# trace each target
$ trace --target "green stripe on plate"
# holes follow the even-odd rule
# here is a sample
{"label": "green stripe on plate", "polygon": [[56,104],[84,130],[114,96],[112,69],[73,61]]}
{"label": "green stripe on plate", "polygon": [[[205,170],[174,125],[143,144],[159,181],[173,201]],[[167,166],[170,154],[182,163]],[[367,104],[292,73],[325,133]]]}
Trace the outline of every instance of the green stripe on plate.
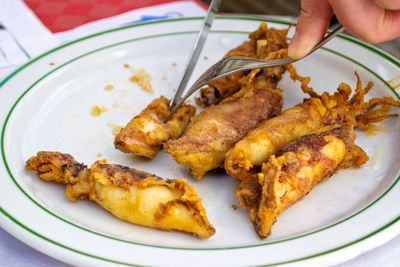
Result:
{"label": "green stripe on plate", "polygon": [[[158,248],[189,250],[213,250],[236,249],[246,248],[269,245],[287,241],[307,236],[321,231],[339,224],[355,216],[368,208],[378,201],[392,189],[400,179],[400,175],[386,191],[366,207],[354,214],[340,221],[312,232],[286,239],[253,245],[237,247],[217,248],[208,248],[204,249],[192,248],[166,247],[162,246],[148,245],[120,239],[102,234],[82,227],[66,220],[42,206],[37,202],[26,192],[22,188],[17,182],[8,165],[4,150],[4,135],[7,123],[12,112],[24,95],[35,86],[38,82],[57,70],[81,58],[99,51],[122,44],[152,38],[167,36],[198,33],[196,31],[171,33],[150,36],[128,40],[110,45],[90,51],[66,62],[47,73],[33,84],[17,99],[7,116],[2,131],[1,148],[5,166],[10,176],[21,192],[39,207],[48,213],[65,222],[78,228],[97,235],[115,240],[133,244]],[[94,37],[113,32],[149,24],[165,23],[189,20],[199,20],[203,18],[191,18],[175,19],[163,21],[154,21],[110,30],[91,35],[68,43],[51,50],[31,60],[13,72],[0,83],[0,88],[14,76],[33,63],[46,56],[72,44],[86,40]],[[351,245],[361,241],[373,235],[398,221],[399,218],[396,219],[385,226],[370,234],[364,237],[334,249],[305,257],[285,262],[286,263],[307,259],[329,253]],[[387,85],[398,98],[400,97],[389,84],[380,76],[364,65],[334,50],[324,48],[324,50],[351,61],[368,71]],[[397,66],[400,66],[400,62],[395,60],[386,54],[375,48],[364,44],[362,46],[386,59]],[[236,19],[260,21],[265,21],[287,25],[291,24],[289,23],[276,20],[248,18],[249,17],[231,16],[229,17],[220,17],[220,19]],[[31,233],[42,237],[31,229],[19,222],[7,212],[7,217]],[[130,263],[121,263],[106,259],[99,258],[84,252],[80,253],[59,243],[60,246],[81,254],[115,263],[131,265]],[[214,31],[214,33],[226,33],[247,34],[247,32],[229,31]],[[341,38],[358,45],[361,45],[361,43],[351,38],[341,36]],[[59,244],[43,236],[43,238],[49,242],[57,245]]]}
{"label": "green stripe on plate", "polygon": [[52,244],[68,250],[76,253],[81,255],[96,259],[126,266],[138,266],[140,265],[135,265],[125,262],[117,261],[110,259],[83,252],[79,250],[70,247],[58,242],[51,239],[34,231],[20,222],[12,216],[4,209],[0,207],[0,213],[1,213],[11,221],[23,229],[32,234]]}

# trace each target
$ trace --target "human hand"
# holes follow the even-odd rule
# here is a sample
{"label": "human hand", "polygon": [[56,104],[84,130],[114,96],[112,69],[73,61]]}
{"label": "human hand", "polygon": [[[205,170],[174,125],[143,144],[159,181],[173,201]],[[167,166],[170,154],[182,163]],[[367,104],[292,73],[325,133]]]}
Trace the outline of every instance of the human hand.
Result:
{"label": "human hand", "polygon": [[288,48],[289,56],[294,59],[300,58],[306,55],[324,36],[328,27],[331,18],[334,13],[342,25],[351,33],[360,39],[370,43],[377,43],[393,39],[400,36],[400,0],[301,0],[301,13],[296,28],[296,32],[291,41]]}

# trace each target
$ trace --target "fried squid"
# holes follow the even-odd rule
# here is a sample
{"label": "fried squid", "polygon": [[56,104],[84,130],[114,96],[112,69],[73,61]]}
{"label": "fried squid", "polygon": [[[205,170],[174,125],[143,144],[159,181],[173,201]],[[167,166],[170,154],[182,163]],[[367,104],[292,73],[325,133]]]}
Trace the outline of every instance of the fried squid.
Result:
{"label": "fried squid", "polygon": [[30,158],[26,163],[26,168],[37,173],[41,179],[67,185],[65,197],[74,202],[80,199],[88,199],[95,202],[118,218],[131,223],[169,231],[182,231],[204,239],[214,235],[215,229],[209,222],[201,200],[192,186],[182,179],[167,180],[145,172],[116,164],[108,164],[103,160],[97,161],[89,168],[85,165],[76,161],[71,155],[62,153],[41,151],[35,156]]}

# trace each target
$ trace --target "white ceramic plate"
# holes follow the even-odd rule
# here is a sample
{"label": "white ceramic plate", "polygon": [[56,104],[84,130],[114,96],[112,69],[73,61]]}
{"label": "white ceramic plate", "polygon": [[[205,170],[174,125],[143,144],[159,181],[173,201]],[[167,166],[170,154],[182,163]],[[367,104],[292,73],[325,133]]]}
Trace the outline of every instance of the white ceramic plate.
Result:
{"label": "white ceramic plate", "polygon": [[[200,17],[153,22],[121,28],[89,36],[54,49],[34,59],[18,69],[1,83],[0,98],[1,141],[0,220],[2,227],[29,245],[47,254],[70,264],[99,266],[121,265],[162,266],[237,266],[291,264],[309,266],[333,264],[349,259],[388,240],[400,232],[400,186],[399,182],[400,142],[400,119],[391,119],[379,124],[381,133],[369,136],[359,132],[357,142],[369,154],[370,160],[363,168],[343,170],[318,186],[306,197],[280,215],[271,236],[262,241],[257,237],[249,221],[247,211],[230,207],[237,202],[233,194],[237,183],[221,171],[210,172],[202,181],[195,181],[165,153],[161,152],[156,159],[149,161],[124,154],[114,149],[112,129],[115,125],[123,125],[155,97],[161,94],[171,97],[181,75],[201,21]],[[208,240],[200,240],[181,233],[160,231],[133,225],[120,221],[93,203],[86,201],[72,203],[64,198],[64,187],[44,182],[24,169],[24,162],[39,150],[55,150],[73,154],[78,161],[90,164],[101,156],[109,161],[126,165],[154,173],[166,178],[186,177],[196,188],[202,198],[210,220],[217,230],[216,234]],[[328,44],[326,48],[296,64],[299,72],[313,76],[312,85],[320,91],[333,91],[341,81],[355,85],[354,71],[358,72],[364,81],[372,80],[376,85],[370,96],[390,95],[400,97],[384,82],[399,75],[400,62],[381,51],[342,35]],[[219,59],[228,50],[248,38],[246,33],[257,28],[261,20],[250,17],[220,17],[216,21],[194,75],[195,77],[208,66]],[[153,77],[154,94],[146,93],[128,80],[131,74],[124,64],[146,69]],[[305,95],[286,76],[279,86],[285,90],[285,108],[300,102]],[[95,105],[106,107],[107,111],[96,117],[90,116],[90,109]],[[269,21],[270,26],[287,27],[285,22]],[[103,89],[108,83],[115,87],[111,92]]]}

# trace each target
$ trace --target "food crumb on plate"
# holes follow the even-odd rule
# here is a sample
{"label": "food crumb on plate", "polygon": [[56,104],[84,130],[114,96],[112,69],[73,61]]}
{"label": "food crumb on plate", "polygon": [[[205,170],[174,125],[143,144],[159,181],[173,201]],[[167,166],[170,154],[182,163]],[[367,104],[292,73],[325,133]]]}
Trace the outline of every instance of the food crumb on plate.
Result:
{"label": "food crumb on plate", "polygon": [[100,116],[102,113],[107,111],[108,110],[104,107],[99,106],[95,105],[97,106],[93,106],[90,113],[92,115],[90,116],[96,117]]}
{"label": "food crumb on plate", "polygon": [[177,65],[174,61],[172,64],[173,67],[176,67]]}
{"label": "food crumb on plate", "polygon": [[108,84],[104,86],[104,90],[109,91],[113,90],[114,88],[114,86],[110,84]]}
{"label": "food crumb on plate", "polygon": [[113,122],[110,122],[106,125],[112,129],[112,134],[115,136],[120,132],[123,127]]}
{"label": "food crumb on plate", "polygon": [[155,92],[154,91],[151,82],[151,76],[148,72],[143,69],[138,69],[136,70],[131,68],[134,73],[130,78],[129,80],[134,83],[138,84],[140,88],[146,92],[151,93]]}
{"label": "food crumb on plate", "polygon": [[55,66],[57,64],[53,62],[49,62],[49,66]]}
{"label": "food crumb on plate", "polygon": [[123,64],[123,67],[126,68],[130,68],[130,65],[128,64]]}
{"label": "food crumb on plate", "polygon": [[208,60],[210,58],[208,56],[204,56],[203,58],[204,60]]}
{"label": "food crumb on plate", "polygon": [[400,88],[400,76],[398,76],[388,81],[388,84],[396,90],[399,90]]}
{"label": "food crumb on plate", "polygon": [[237,205],[233,204],[231,205],[232,209],[237,210]]}
{"label": "food crumb on plate", "polygon": [[100,152],[96,154],[97,159],[98,158],[102,158],[103,157],[102,152],[101,154]]}

